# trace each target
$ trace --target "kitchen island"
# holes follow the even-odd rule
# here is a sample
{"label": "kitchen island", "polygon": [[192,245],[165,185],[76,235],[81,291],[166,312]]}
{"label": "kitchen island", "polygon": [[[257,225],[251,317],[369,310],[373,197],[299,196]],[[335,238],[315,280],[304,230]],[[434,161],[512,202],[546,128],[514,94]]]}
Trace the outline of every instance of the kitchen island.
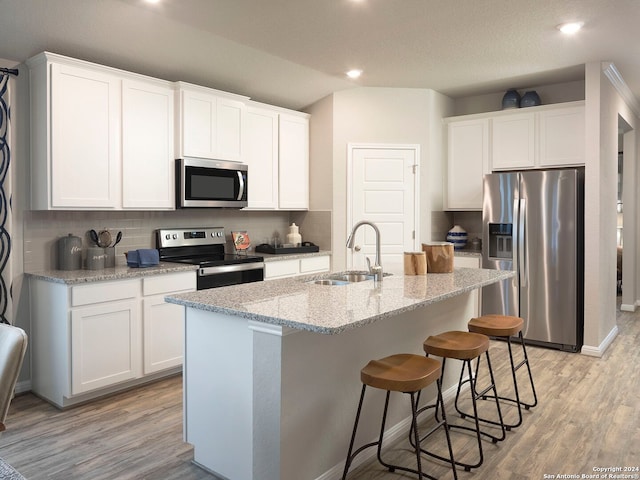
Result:
{"label": "kitchen island", "polygon": [[[194,461],[217,475],[233,480],[326,480],[339,478],[343,466],[360,390],[360,370],[369,360],[396,353],[423,354],[422,343],[426,336],[448,330],[465,330],[468,319],[476,314],[478,288],[513,276],[512,272],[460,268],[449,274],[430,274],[426,276],[388,276],[378,283],[371,280],[343,285],[315,284],[316,276],[254,283],[168,296],[166,301],[186,306],[184,384],[185,440],[194,445]],[[362,413],[359,441],[369,441],[377,436],[382,396],[371,395]],[[407,432],[410,420],[406,399],[391,402],[388,422],[390,439]],[[444,382],[444,388],[449,396],[457,379],[457,368],[449,368]],[[426,390],[426,399],[434,398],[435,390]]]}

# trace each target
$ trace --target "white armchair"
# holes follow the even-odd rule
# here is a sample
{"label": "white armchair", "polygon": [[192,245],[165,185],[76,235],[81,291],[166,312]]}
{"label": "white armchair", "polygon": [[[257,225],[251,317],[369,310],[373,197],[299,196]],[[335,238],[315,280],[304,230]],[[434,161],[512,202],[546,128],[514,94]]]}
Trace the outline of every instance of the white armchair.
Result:
{"label": "white armchair", "polygon": [[4,423],[8,412],[9,406],[14,395],[15,386],[20,372],[27,346],[27,335],[23,330],[17,327],[0,323],[0,432],[5,430]]}

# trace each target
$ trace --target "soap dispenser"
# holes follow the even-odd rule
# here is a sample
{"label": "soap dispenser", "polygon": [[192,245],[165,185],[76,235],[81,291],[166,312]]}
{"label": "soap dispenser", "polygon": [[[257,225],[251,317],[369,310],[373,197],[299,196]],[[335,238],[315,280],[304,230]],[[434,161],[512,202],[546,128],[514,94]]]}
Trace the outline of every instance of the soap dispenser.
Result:
{"label": "soap dispenser", "polygon": [[289,231],[286,237],[286,243],[291,244],[296,247],[301,246],[302,241],[301,236],[299,232],[299,227],[293,222],[289,228]]}

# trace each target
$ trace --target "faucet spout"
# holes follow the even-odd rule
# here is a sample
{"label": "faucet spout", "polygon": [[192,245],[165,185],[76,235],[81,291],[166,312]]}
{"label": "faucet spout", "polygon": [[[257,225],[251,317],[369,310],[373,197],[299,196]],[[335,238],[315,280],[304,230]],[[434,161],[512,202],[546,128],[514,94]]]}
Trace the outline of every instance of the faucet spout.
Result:
{"label": "faucet spout", "polygon": [[374,229],[376,236],[376,258],[375,263],[372,267],[369,261],[369,272],[374,275],[376,281],[382,281],[383,277],[383,271],[381,261],[381,237],[379,229],[374,223],[367,221],[360,221],[355,224],[347,240],[346,247],[352,249],[354,248],[355,238],[356,231],[363,225],[369,225]]}

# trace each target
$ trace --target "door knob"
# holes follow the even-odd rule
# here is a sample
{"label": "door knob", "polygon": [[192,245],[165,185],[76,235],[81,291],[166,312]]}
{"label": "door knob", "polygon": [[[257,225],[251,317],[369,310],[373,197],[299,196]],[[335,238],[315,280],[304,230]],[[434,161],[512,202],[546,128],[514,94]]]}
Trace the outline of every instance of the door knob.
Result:
{"label": "door knob", "polygon": [[358,252],[362,249],[361,248],[359,245],[356,245],[354,248],[355,251]]}

